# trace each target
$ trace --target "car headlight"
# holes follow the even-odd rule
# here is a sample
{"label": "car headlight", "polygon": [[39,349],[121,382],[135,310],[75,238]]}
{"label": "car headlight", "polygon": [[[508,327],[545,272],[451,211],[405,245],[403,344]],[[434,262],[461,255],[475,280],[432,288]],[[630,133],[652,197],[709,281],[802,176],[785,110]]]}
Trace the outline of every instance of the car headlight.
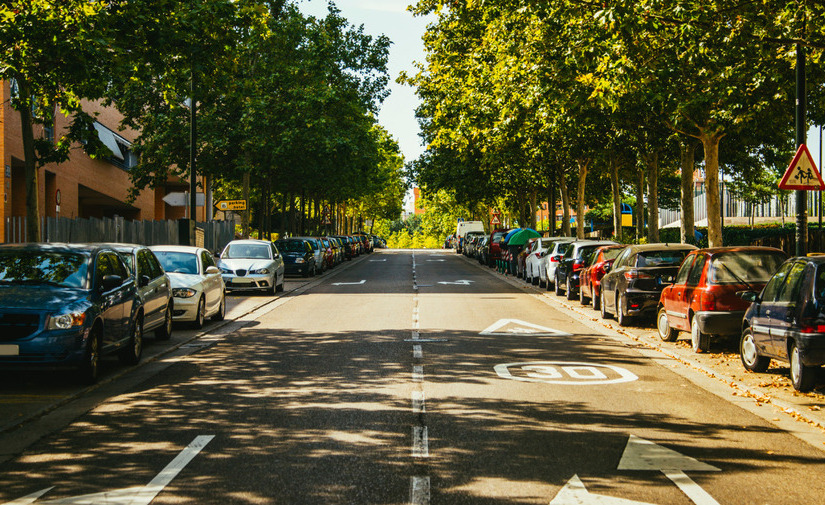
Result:
{"label": "car headlight", "polygon": [[252,270],[248,273],[252,274],[256,274],[261,275],[270,273],[268,272],[270,271],[266,268],[259,268],[261,269]]}
{"label": "car headlight", "polygon": [[86,316],[84,312],[72,312],[72,313],[57,315],[50,315],[48,321],[47,326],[49,330],[61,329],[65,330],[74,327],[83,325]]}
{"label": "car headlight", "polygon": [[304,263],[304,258],[296,258],[295,263]]}
{"label": "car headlight", "polygon": [[193,289],[189,288],[173,288],[172,291],[173,296],[177,298],[190,298],[196,295],[197,291]]}

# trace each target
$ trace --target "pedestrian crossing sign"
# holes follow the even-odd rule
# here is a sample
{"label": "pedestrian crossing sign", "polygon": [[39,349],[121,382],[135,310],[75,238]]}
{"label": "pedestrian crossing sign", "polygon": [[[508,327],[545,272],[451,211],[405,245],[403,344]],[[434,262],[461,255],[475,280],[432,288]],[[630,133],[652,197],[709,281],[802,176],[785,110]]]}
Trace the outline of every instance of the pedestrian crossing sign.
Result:
{"label": "pedestrian crossing sign", "polygon": [[821,190],[825,189],[825,184],[805,144],[801,144],[793,160],[784,175],[779,184],[779,188],[785,190]]}

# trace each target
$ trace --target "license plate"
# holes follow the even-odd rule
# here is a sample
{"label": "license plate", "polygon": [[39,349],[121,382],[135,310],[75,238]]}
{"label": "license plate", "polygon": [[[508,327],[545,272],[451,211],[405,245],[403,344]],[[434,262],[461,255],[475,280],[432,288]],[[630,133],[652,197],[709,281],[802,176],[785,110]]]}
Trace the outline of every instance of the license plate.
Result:
{"label": "license plate", "polygon": [[0,356],[19,356],[19,345],[0,345]]}

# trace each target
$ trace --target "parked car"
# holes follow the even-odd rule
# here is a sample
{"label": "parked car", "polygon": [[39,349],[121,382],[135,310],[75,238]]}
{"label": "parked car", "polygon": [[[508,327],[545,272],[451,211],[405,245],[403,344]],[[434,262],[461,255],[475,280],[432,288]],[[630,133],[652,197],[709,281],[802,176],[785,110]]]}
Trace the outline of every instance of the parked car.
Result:
{"label": "parked car", "polygon": [[344,260],[352,260],[355,256],[355,248],[353,243],[354,241],[351,237],[338,235],[336,238],[340,239],[343,246]]}
{"label": "parked car", "polygon": [[324,260],[326,268],[329,269],[336,267],[336,258],[335,254],[330,237],[321,237],[321,241],[325,250],[325,256]]}
{"label": "parked car", "polygon": [[155,330],[155,337],[159,340],[167,340],[172,336],[173,302],[171,282],[154,253],[146,246],[131,244],[107,244],[120,254],[129,269],[130,273],[136,280],[138,296],[143,307],[143,333]]}
{"label": "parked car", "polygon": [[628,246],[617,258],[601,281],[601,317],[607,319],[615,315],[620,325],[624,326],[634,317],[655,317],[661,291],[667,285],[672,283],[682,261],[689,252],[698,248],[688,244],[674,244],[654,243],[650,244]]}
{"label": "parked car", "polygon": [[271,242],[265,240],[243,239],[230,241],[220,255],[218,265],[224,282],[228,291],[262,291],[270,295],[283,290],[284,276],[284,262],[276,246]]}
{"label": "parked car", "polygon": [[544,281],[547,291],[554,290],[555,271],[562,257],[570,246],[576,239],[571,237],[555,237],[556,239],[552,247],[545,252],[544,260],[541,264],[540,277],[540,282]]}
{"label": "parked car", "polygon": [[585,305],[590,302],[593,309],[600,310],[600,288],[601,280],[616,258],[627,245],[611,245],[599,247],[592,252],[586,266],[580,276],[579,287],[579,292],[580,304]]}
{"label": "parked car", "polygon": [[485,265],[487,264],[486,255],[488,254],[489,248],[488,244],[490,237],[489,235],[484,235],[478,239],[476,246],[476,252],[474,257],[477,259],[480,264]]}
{"label": "parked car", "polygon": [[498,260],[501,260],[502,256],[501,240],[504,238],[509,231],[509,229],[496,229],[491,232],[489,243],[489,250],[487,256],[487,265],[491,267],[495,267]]}
{"label": "parked car", "polygon": [[554,275],[554,291],[557,296],[561,295],[563,289],[568,300],[575,300],[578,296],[581,272],[587,264],[587,260],[592,252],[600,246],[618,245],[616,242],[604,240],[600,241],[590,240],[578,240],[571,243],[558,263]]}
{"label": "parked car", "polygon": [[474,258],[476,253],[478,240],[485,235],[484,231],[470,231],[465,234],[464,241],[464,246],[462,250],[463,254],[469,258]]}
{"label": "parked car", "polygon": [[326,270],[324,259],[325,252],[323,248],[323,245],[320,239],[315,237],[294,237],[305,240],[309,243],[312,248],[312,250],[316,267],[316,273],[321,274]]}
{"label": "parked car", "polygon": [[791,382],[796,390],[807,391],[813,388],[819,367],[825,363],[825,256],[791,258],[784,263],[769,280],[760,294],[755,291],[744,292],[741,296],[745,301],[752,302],[743,318],[740,342],[740,357],[745,368],[755,372],[763,372],[767,370],[772,358],[789,364]]}
{"label": "parked car", "polygon": [[217,322],[224,319],[226,310],[225,299],[226,288],[221,273],[210,252],[202,248],[186,246],[151,246],[150,249],[154,252],[170,279],[174,298],[173,321],[192,322],[194,328],[202,328],[206,318],[210,317]]}
{"label": "parked car", "polygon": [[307,240],[299,238],[286,238],[274,242],[280,252],[284,261],[285,273],[290,274],[299,274],[304,277],[315,276],[316,270],[315,258],[311,245]]}
{"label": "parked car", "polygon": [[143,345],[143,312],[135,281],[121,257],[110,247],[104,245],[54,244],[0,244],[0,362],[0,370],[30,369],[73,369],[82,382],[95,382],[98,377],[101,355],[116,353],[124,364],[136,364],[141,360]]}
{"label": "parked car", "polygon": [[657,330],[661,339],[667,341],[676,340],[679,331],[690,332],[694,352],[703,352],[709,349],[711,335],[736,336],[741,334],[743,317],[750,304],[735,294],[742,290],[761,291],[765,284],[788,256],[782,250],[766,247],[721,247],[693,251],[686,256],[676,275],[674,283],[664,288],[660,296],[657,317]]}

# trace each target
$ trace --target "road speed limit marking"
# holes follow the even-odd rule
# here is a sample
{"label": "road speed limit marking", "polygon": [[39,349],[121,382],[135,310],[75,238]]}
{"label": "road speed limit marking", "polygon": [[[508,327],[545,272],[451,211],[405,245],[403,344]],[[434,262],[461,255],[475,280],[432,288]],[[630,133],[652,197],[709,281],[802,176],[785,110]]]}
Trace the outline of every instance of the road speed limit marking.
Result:
{"label": "road speed limit marking", "polygon": [[591,363],[551,361],[535,361],[531,362],[500,364],[495,366],[494,370],[502,378],[526,382],[536,382],[552,384],[573,385],[595,385],[614,384],[638,380],[638,376],[623,368],[611,365]]}

